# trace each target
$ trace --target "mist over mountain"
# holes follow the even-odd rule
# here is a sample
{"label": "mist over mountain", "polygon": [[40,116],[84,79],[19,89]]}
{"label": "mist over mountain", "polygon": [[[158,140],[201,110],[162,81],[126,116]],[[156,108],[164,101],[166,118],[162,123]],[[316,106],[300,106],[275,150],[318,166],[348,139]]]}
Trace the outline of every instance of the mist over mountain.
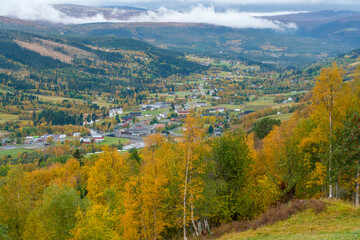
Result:
{"label": "mist over mountain", "polygon": [[[261,62],[275,64],[281,66],[299,66],[337,55],[355,49],[359,48],[360,32],[360,12],[354,11],[338,11],[330,10],[314,12],[293,12],[289,11],[260,13],[241,12],[233,9],[221,10],[211,6],[197,5],[185,11],[179,11],[163,8],[154,11],[149,9],[127,6],[116,6],[98,7],[68,4],[47,5],[54,14],[44,15],[42,19],[31,15],[29,10],[28,21],[22,20],[16,16],[0,18],[0,27],[4,29],[24,31],[32,33],[56,35],[70,37],[77,36],[114,37],[138,39],[160,47],[189,52],[223,55],[245,58]],[[41,7],[35,11],[44,11]],[[21,9],[18,15],[23,14]]]}

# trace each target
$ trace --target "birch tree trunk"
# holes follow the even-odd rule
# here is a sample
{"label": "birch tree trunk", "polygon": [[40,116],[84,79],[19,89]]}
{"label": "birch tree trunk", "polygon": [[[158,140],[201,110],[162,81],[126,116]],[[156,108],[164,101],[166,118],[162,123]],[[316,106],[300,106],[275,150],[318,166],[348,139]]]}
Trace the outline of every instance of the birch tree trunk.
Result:
{"label": "birch tree trunk", "polygon": [[[197,227],[196,224],[194,217],[194,213],[193,200],[193,193],[191,192],[190,198],[191,214],[191,219],[192,223],[195,233],[196,236],[199,236],[200,235]],[[190,187],[191,185],[191,177],[190,175],[189,181]]]}
{"label": "birch tree trunk", "polygon": [[187,191],[188,173],[189,169],[190,155],[190,144],[188,144],[188,153],[186,165],[185,180],[184,185],[184,189],[183,206],[184,210],[183,217],[183,239],[186,240],[187,240],[186,231],[186,197]]}
{"label": "birch tree trunk", "polygon": [[358,207],[359,205],[359,176],[360,178],[359,162],[357,165],[356,181],[356,186],[355,201],[355,206]]}
{"label": "birch tree trunk", "polygon": [[333,197],[333,190],[332,175],[331,170],[332,172],[332,107],[330,107],[329,116],[329,133],[330,137],[329,142],[330,140],[329,151],[329,199],[332,199]]}

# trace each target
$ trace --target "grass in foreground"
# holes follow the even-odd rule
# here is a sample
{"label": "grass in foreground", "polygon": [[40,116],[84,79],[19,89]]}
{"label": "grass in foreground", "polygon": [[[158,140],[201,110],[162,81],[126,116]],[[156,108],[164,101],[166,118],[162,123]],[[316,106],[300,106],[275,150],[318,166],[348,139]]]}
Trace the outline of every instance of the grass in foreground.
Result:
{"label": "grass in foreground", "polygon": [[283,240],[287,239],[291,240],[330,239],[360,239],[360,209],[354,207],[350,204],[335,200],[333,201],[325,201],[328,205],[326,210],[316,214],[313,209],[309,209],[291,216],[288,220],[276,222],[275,224],[262,227],[255,230],[251,229],[244,232],[228,234],[218,239],[221,240],[238,240],[242,239],[255,240]]}

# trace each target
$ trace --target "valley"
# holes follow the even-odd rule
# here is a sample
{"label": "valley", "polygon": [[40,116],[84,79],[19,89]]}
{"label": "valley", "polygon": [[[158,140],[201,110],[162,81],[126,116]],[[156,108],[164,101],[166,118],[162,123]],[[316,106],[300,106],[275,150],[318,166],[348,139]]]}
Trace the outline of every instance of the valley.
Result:
{"label": "valley", "polygon": [[[167,16],[168,10],[151,11],[141,7],[92,7],[68,4],[49,5],[61,22],[39,19],[35,21],[18,19],[13,16],[0,16],[0,239],[104,239],[319,239],[356,239],[359,234],[358,220],[360,200],[359,158],[360,154],[360,53],[359,36],[360,13],[355,11],[325,11],[257,16],[248,13],[248,20],[264,22],[276,27],[234,27],[194,22],[168,22],[155,18]],[[147,16],[153,16],[154,22],[127,20]],[[244,14],[234,11],[216,12],[216,17],[228,14]],[[212,8],[197,6],[192,11],[199,9],[216,11]],[[85,19],[101,19],[97,22],[86,22]],[[178,11],[178,15],[191,13]]]}

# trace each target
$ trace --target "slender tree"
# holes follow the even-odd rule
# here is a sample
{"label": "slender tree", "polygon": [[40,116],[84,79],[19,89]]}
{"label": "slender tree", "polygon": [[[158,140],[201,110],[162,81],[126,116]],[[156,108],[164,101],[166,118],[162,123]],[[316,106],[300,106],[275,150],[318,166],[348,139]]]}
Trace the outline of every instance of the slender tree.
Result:
{"label": "slender tree", "polygon": [[[197,200],[202,189],[202,184],[199,175],[203,174],[203,167],[200,158],[201,148],[204,146],[202,142],[204,133],[202,129],[198,125],[197,119],[189,115],[185,121],[184,130],[184,141],[178,144],[178,151],[180,155],[179,175],[181,178],[182,183],[180,187],[183,196],[182,203],[182,216],[183,238],[184,240],[187,239],[187,233],[186,231],[188,222],[191,221],[192,225],[196,236],[200,234],[195,223],[196,219],[194,212],[195,208],[193,203]],[[190,215],[188,212],[189,209]]]}
{"label": "slender tree", "polygon": [[333,184],[334,180],[333,173],[333,139],[334,127],[337,123],[337,121],[342,110],[341,108],[343,104],[344,99],[340,99],[343,93],[342,90],[343,76],[345,73],[343,69],[339,68],[335,62],[328,68],[323,68],[320,75],[317,79],[316,86],[314,87],[312,100],[313,101],[314,111],[315,118],[319,119],[324,126],[328,126],[324,128],[327,134],[328,138],[328,162],[329,184],[329,193],[328,197],[333,199]]}
{"label": "slender tree", "polygon": [[360,112],[354,111],[349,113],[347,119],[344,124],[343,128],[339,131],[340,133],[340,137],[339,141],[340,143],[337,149],[337,154],[338,152],[340,158],[342,158],[342,167],[345,172],[350,173],[354,173],[355,179],[355,205],[359,207],[359,194],[360,168]]}

